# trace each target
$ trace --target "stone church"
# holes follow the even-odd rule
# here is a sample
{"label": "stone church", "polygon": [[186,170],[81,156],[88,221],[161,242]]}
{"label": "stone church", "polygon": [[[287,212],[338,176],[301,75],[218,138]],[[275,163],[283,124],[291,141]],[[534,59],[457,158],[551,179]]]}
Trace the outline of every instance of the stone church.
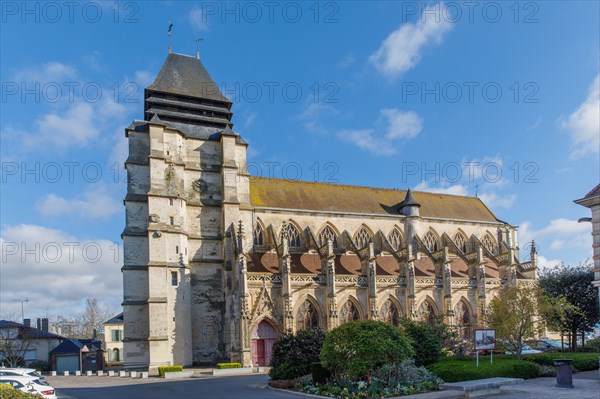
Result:
{"label": "stone church", "polygon": [[375,319],[395,324],[403,317],[424,320],[441,317],[464,332],[486,320],[486,304],[504,287],[533,283],[536,277],[536,253],[534,245],[527,262],[520,262],[516,228],[496,218],[479,198],[421,192],[266,178],[248,175],[246,166],[248,143],[232,130],[232,102],[224,97],[198,58],[170,52],[154,82],[145,89],[144,120],[135,120],[125,131],[130,146],[127,162],[126,226],[122,235],[124,242],[124,348],[126,368],[155,370],[160,365],[197,365],[229,360],[255,366],[268,365],[273,342],[282,332],[319,327],[328,330],[354,319]]}

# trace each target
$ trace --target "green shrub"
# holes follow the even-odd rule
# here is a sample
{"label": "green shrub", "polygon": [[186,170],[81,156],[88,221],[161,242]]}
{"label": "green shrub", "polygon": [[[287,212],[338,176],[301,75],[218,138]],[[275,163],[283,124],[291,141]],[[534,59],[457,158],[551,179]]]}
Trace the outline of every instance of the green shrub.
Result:
{"label": "green shrub", "polygon": [[407,337],[403,331],[387,323],[371,320],[361,320],[347,323],[334,329],[327,334],[321,352],[321,361],[324,367],[331,371],[338,381],[345,378],[356,380],[363,378],[370,372],[378,367],[388,364],[400,363],[414,354],[410,338]]}
{"label": "green shrub", "polygon": [[524,379],[537,378],[541,375],[541,369],[539,365],[530,361],[505,358],[497,358],[495,355],[491,366],[489,357],[480,357],[479,362],[479,367],[476,367],[475,359],[441,358],[436,363],[426,366],[427,369],[442,379],[447,382],[455,382],[495,377],[524,378]]}
{"label": "green shrub", "polygon": [[7,384],[0,383],[0,398],[3,399],[40,399],[40,396],[20,391]]}
{"label": "green shrub", "polygon": [[159,366],[158,370],[159,374],[159,376],[164,377],[165,373],[168,372],[176,372],[183,371],[183,367],[181,366]]}
{"label": "green shrub", "polygon": [[314,362],[318,362],[325,335],[324,331],[320,329],[311,329],[309,330],[300,330],[296,335],[290,334],[285,334],[279,337],[273,346],[270,364],[271,368],[269,372],[270,377],[274,380],[290,380],[304,376],[311,373],[311,366]]}
{"label": "green shrub", "polygon": [[574,352],[565,352],[561,353],[557,352],[547,352],[539,354],[524,355],[524,359],[539,364],[549,366],[554,366],[554,359],[572,359],[572,367],[580,371],[584,371],[597,370],[599,367],[599,359],[600,353]]}
{"label": "green shrub", "polygon": [[436,386],[439,382],[439,378],[424,367],[420,367],[416,365],[413,359],[409,359],[399,364],[385,365],[373,372],[372,377],[372,382],[381,381],[385,387],[404,386],[417,386],[422,383],[431,382]]}
{"label": "green shrub", "polygon": [[415,366],[421,366],[431,364],[437,361],[442,354],[444,334],[440,331],[443,327],[433,323],[417,322],[406,318],[401,320],[401,327],[412,340],[415,353]]}
{"label": "green shrub", "polygon": [[27,364],[27,367],[32,368],[33,368],[38,371],[42,372],[49,371],[50,369],[48,362],[41,360],[34,360],[36,361],[32,361]]}
{"label": "green shrub", "polygon": [[242,364],[237,362],[232,362],[234,363],[218,363],[217,365],[217,369],[227,369],[238,368],[242,368]]}
{"label": "green shrub", "polygon": [[589,340],[585,342],[585,352],[591,352],[596,353],[600,352],[600,337],[598,337]]}
{"label": "green shrub", "polygon": [[313,382],[319,384],[325,384],[327,380],[331,377],[331,374],[329,370],[324,367],[323,366],[320,362],[316,362],[312,364],[312,374],[311,372]]}

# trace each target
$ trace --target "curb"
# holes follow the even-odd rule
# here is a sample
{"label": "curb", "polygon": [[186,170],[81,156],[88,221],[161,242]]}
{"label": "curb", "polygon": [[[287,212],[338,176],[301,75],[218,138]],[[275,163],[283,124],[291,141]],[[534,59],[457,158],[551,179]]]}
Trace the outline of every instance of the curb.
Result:
{"label": "curb", "polygon": [[274,388],[267,384],[265,388],[280,392],[308,398],[324,398],[333,399],[330,397],[323,396],[312,394],[306,393],[288,389]]}

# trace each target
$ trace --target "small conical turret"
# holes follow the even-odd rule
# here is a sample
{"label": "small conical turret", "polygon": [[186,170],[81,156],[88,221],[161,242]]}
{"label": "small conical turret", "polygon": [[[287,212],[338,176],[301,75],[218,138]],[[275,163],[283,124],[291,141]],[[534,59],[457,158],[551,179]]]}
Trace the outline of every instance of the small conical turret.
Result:
{"label": "small conical turret", "polygon": [[398,210],[402,215],[407,216],[419,216],[419,209],[421,206],[415,198],[410,188],[406,194],[405,199],[398,205]]}

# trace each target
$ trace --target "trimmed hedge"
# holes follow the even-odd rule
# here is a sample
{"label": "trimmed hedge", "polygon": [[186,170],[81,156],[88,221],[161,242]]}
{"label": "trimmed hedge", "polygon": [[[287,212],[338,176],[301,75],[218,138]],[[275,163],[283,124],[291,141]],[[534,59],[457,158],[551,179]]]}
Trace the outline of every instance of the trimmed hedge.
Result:
{"label": "trimmed hedge", "polygon": [[0,398],[5,399],[40,399],[41,396],[28,393],[15,389],[11,385],[5,384],[0,384]]}
{"label": "trimmed hedge", "polygon": [[580,371],[598,370],[600,353],[575,352],[566,352],[562,353],[556,352],[546,352],[546,353],[526,355],[523,356],[524,359],[539,364],[549,366],[554,366],[554,359],[572,359],[572,367]]}
{"label": "trimmed hedge", "polygon": [[234,363],[218,363],[217,365],[217,369],[225,369],[242,368],[242,364],[237,362],[232,362]]}
{"label": "trimmed hedge", "polygon": [[438,376],[446,382],[456,382],[496,377],[522,378],[527,379],[536,378],[540,377],[541,373],[540,365],[530,361],[494,357],[492,366],[489,357],[480,357],[479,362],[479,367],[476,367],[476,363],[475,359],[461,359],[449,358],[442,358],[437,362],[425,367]]}
{"label": "trimmed hedge", "polygon": [[183,366],[159,366],[158,370],[159,374],[160,377],[164,377],[165,373],[168,372],[178,372],[183,371]]}

